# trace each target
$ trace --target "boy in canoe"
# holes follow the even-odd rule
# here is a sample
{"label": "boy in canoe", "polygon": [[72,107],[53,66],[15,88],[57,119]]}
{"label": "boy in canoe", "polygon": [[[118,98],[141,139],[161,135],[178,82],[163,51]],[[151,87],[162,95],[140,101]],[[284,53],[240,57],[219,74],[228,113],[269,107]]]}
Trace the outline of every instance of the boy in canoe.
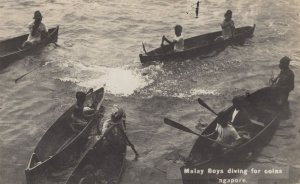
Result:
{"label": "boy in canoe", "polygon": [[118,107],[119,106],[114,105],[113,110],[112,108],[111,118],[104,122],[103,125],[101,133],[102,135],[106,134],[106,132],[111,126],[115,126],[113,130],[109,132],[106,136],[106,139],[110,142],[112,142],[116,137],[120,137],[125,141],[127,145],[129,145],[135,154],[135,160],[137,160],[139,155],[135,149],[134,145],[132,144],[126,134],[126,125],[125,123],[126,119],[126,115],[123,109]]}
{"label": "boy in canoe", "polygon": [[220,25],[222,29],[222,36],[221,36],[217,38],[216,37],[216,41],[220,40],[224,40],[234,37],[235,33],[235,28],[234,21],[232,19],[232,12],[231,10],[227,10],[225,14],[224,15],[225,19],[223,21]]}
{"label": "boy in canoe", "polygon": [[42,19],[43,17],[40,11],[35,11],[33,19],[34,19],[34,21],[30,23],[29,23],[28,27],[29,31],[29,35],[27,41],[24,42],[23,47],[28,47],[38,43],[44,38],[48,36],[48,31],[44,23],[42,23]]}
{"label": "boy in canoe", "polygon": [[73,121],[70,125],[72,130],[75,132],[81,131],[87,124],[89,122],[87,122],[93,115],[94,117],[94,109],[93,109],[89,107],[84,107],[84,103],[86,98],[86,95],[94,91],[91,89],[86,93],[80,91],[76,93],[76,97],[77,101],[74,108],[73,113],[71,117]]}
{"label": "boy in canoe", "polygon": [[[215,129],[211,134],[205,135],[208,137],[214,137],[216,141],[220,144],[227,146],[233,146],[237,144],[241,138],[241,137],[238,133],[235,128],[230,122],[226,116],[226,112],[220,112],[218,116],[217,124]],[[214,147],[218,147],[218,145],[216,144],[211,145]]]}
{"label": "boy in canoe", "polygon": [[169,44],[174,45],[174,52],[180,52],[184,50],[184,39],[182,35],[182,27],[181,25],[177,25],[174,27],[175,33],[175,39],[174,37],[173,41],[168,40],[163,34],[161,46],[164,46],[164,41],[168,42]]}
{"label": "boy in canoe", "polygon": [[251,121],[248,115],[248,113],[245,109],[248,104],[247,97],[248,96],[237,96],[233,98],[232,103],[234,108],[231,114],[231,115],[228,120],[234,126],[238,129],[239,129],[242,127],[249,125],[251,125]]}
{"label": "boy in canoe", "polygon": [[234,127],[226,121],[219,121],[217,124],[215,131],[217,133],[217,137],[216,141],[222,144],[228,145],[232,146],[236,144],[239,139],[241,139],[240,135],[238,133]]}

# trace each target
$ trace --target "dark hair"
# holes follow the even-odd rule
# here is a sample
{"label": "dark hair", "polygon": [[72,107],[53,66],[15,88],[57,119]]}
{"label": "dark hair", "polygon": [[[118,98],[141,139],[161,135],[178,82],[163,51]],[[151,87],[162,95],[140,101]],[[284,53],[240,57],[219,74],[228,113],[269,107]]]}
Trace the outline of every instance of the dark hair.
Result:
{"label": "dark hair", "polygon": [[232,17],[232,11],[231,10],[227,10],[225,14],[224,15],[225,18],[227,16]]}
{"label": "dark hair", "polygon": [[233,106],[238,109],[241,109],[244,105],[244,107],[250,104],[249,103],[248,98],[250,94],[248,94],[248,96],[247,95],[247,94],[244,96],[245,95],[241,96],[237,96],[232,99]]}
{"label": "dark hair", "polygon": [[176,30],[180,30],[178,31],[182,32],[182,28],[183,29],[181,25],[177,25],[173,28]]}
{"label": "dark hair", "polygon": [[240,107],[242,104],[242,98],[239,96],[237,96],[233,98],[232,102],[235,107]]}
{"label": "dark hair", "polygon": [[84,92],[78,91],[80,92],[76,92],[76,98],[78,102],[83,103],[85,101],[86,95]]}
{"label": "dark hair", "polygon": [[42,15],[40,11],[38,10],[34,12],[34,16],[33,19],[42,19],[43,16]]}
{"label": "dark hair", "polygon": [[289,57],[285,56],[282,58],[281,58],[280,62],[280,66],[283,68],[288,68],[289,65],[291,60]]}

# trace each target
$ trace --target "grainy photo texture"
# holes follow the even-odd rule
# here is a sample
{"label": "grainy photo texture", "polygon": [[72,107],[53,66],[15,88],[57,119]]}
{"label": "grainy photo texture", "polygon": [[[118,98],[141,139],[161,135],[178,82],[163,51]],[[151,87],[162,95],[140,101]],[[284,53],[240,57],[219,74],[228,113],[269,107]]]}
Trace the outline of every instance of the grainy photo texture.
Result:
{"label": "grainy photo texture", "polygon": [[295,184],[300,183],[300,118],[299,111],[300,85],[299,81],[300,59],[300,0],[294,0],[135,0],[21,0],[0,0],[0,183],[7,184],[203,184]]}

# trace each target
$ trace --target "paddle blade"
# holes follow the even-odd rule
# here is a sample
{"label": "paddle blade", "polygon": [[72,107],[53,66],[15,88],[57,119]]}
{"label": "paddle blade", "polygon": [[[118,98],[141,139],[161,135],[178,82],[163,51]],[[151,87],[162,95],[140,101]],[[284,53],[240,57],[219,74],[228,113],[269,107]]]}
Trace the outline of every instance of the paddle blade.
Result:
{"label": "paddle blade", "polygon": [[19,80],[26,76],[26,75],[30,73],[27,73],[23,75],[16,79],[15,78],[15,83],[19,82],[17,81]]}
{"label": "paddle blade", "polygon": [[200,136],[200,135],[188,128],[174,121],[167,118],[164,118],[164,123],[173,127],[189,133],[190,133]]}
{"label": "paddle blade", "polygon": [[198,137],[206,140],[217,144],[223,147],[229,148],[233,148],[230,146],[221,144],[218,142],[209,138],[199,134],[184,126],[174,121],[167,118],[164,118],[164,123],[173,127],[189,133],[190,133],[200,136]]}
{"label": "paddle blade", "polygon": [[218,115],[218,113],[217,113],[208,106],[202,99],[198,98],[198,102],[199,104],[207,109],[216,115]]}

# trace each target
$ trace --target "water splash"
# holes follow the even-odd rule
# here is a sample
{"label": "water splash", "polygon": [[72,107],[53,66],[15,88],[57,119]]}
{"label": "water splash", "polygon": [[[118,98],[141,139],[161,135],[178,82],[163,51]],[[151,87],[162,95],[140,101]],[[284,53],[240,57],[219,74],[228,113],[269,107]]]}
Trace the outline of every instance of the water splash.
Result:
{"label": "water splash", "polygon": [[103,76],[92,78],[86,81],[79,82],[78,85],[84,87],[89,88],[94,87],[101,86],[105,85],[107,91],[115,95],[128,96],[134,93],[135,91],[140,89],[148,85],[148,81],[135,71],[129,70],[122,68],[107,68],[103,67],[102,69],[105,71]]}

